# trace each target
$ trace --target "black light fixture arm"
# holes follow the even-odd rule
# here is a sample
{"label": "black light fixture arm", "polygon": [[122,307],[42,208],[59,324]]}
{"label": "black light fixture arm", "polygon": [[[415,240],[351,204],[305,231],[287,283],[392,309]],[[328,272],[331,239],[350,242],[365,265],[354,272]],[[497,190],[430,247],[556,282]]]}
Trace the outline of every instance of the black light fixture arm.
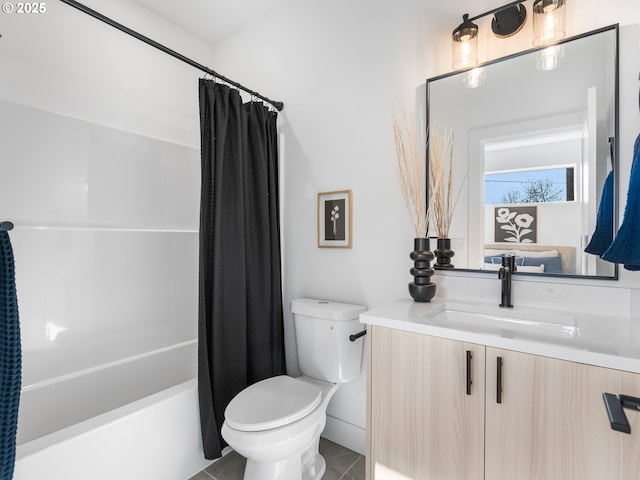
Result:
{"label": "black light fixture arm", "polygon": [[467,20],[471,21],[474,21],[484,17],[490,15],[500,12],[507,9],[521,4],[525,2],[527,0],[521,0],[517,1],[514,1],[510,3],[504,5],[478,15],[470,18]]}
{"label": "black light fixture arm", "polygon": [[135,38],[196,68],[236,88],[248,93],[253,96],[271,105],[279,111],[283,110],[284,106],[282,102],[272,100],[234,81],[219,74],[206,66],[202,65],[187,57],[129,28],[74,0],[59,0],[62,2],[83,12]]}

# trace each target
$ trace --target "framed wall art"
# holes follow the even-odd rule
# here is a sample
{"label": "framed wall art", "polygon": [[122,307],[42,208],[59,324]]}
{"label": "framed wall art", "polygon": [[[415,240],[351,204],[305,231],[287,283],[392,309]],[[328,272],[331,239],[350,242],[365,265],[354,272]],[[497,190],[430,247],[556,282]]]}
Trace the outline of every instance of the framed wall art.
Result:
{"label": "framed wall art", "polygon": [[537,243],[537,206],[511,206],[507,207],[495,207],[495,242],[528,243]]}
{"label": "framed wall art", "polygon": [[329,248],[352,248],[352,190],[342,190],[344,191],[322,192],[318,194],[318,247]]}

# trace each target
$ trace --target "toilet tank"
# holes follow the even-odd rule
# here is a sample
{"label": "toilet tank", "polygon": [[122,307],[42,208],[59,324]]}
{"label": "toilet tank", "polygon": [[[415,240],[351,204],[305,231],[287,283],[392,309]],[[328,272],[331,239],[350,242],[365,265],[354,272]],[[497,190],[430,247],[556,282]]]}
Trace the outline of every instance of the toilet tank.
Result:
{"label": "toilet tank", "polygon": [[306,298],[291,301],[291,310],[294,316],[295,334],[298,360],[300,371],[306,376],[320,380],[336,383],[345,383],[356,379],[360,373],[364,340],[363,336],[353,342],[349,341],[349,336],[364,329],[364,325],[359,322],[359,314],[366,311],[366,307],[363,306]]}

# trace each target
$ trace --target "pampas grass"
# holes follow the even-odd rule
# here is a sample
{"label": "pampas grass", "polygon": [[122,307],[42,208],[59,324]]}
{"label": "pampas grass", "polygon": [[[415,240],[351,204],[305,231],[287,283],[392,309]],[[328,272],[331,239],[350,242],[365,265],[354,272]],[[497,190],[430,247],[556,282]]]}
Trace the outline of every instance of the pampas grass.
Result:
{"label": "pampas grass", "polygon": [[411,220],[413,224],[416,238],[426,238],[428,229],[428,221],[426,199],[426,164],[424,142],[418,144],[416,133],[416,122],[411,120],[405,112],[403,120],[404,125],[401,124],[394,110],[393,115],[393,126],[398,166],[398,178],[403,199]]}
{"label": "pampas grass", "polygon": [[[453,216],[462,188],[458,192],[454,200],[453,196],[453,147],[454,137],[453,130],[445,127],[442,133],[432,126],[428,129],[429,171],[429,204],[427,209],[426,198],[426,160],[425,156],[426,142],[418,141],[416,123],[405,112],[402,125],[394,110],[393,115],[393,126],[398,166],[398,178],[404,202],[414,227],[417,239],[427,237],[430,224],[439,238],[448,238]],[[468,169],[462,184],[468,175]]]}
{"label": "pampas grass", "polygon": [[460,195],[460,190],[454,201],[452,197],[453,193],[453,130],[445,127],[442,135],[434,128],[430,126],[429,131],[429,185],[430,193],[429,197],[428,220],[436,229],[438,238],[448,238],[454,211]]}

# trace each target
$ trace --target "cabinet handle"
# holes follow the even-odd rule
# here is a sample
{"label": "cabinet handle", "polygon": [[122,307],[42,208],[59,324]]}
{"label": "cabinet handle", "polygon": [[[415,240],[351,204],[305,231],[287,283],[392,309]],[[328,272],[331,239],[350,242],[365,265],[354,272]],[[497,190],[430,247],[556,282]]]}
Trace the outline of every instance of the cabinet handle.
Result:
{"label": "cabinet handle", "polygon": [[498,404],[502,404],[502,375],[503,361],[502,357],[497,357],[497,379],[496,400]]}
{"label": "cabinet handle", "polygon": [[466,353],[466,393],[467,395],[471,395],[472,378],[471,369],[472,358],[473,358],[471,350],[467,350]]}
{"label": "cabinet handle", "polygon": [[618,395],[605,392],[604,391],[603,396],[611,427],[614,430],[629,434],[631,433],[631,428],[623,409],[625,408],[637,411],[640,410],[640,398],[633,397],[621,394]]}

